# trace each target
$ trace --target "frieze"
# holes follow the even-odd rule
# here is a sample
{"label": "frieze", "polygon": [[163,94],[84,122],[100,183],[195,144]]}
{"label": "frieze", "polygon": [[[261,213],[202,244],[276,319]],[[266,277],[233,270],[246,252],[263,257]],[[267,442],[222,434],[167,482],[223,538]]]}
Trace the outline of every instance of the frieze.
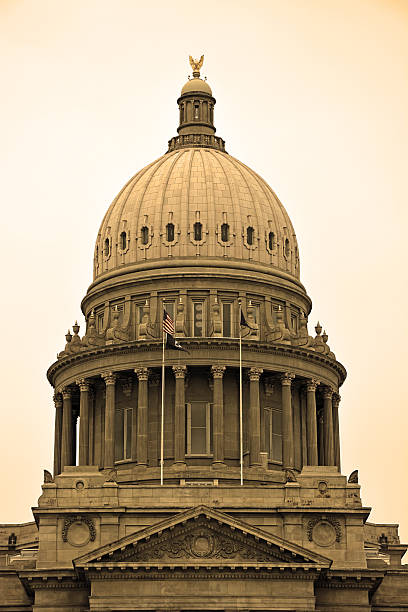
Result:
{"label": "frieze", "polygon": [[315,581],[320,572],[320,568],[300,567],[279,568],[275,567],[266,568],[254,567],[241,567],[236,569],[230,568],[207,567],[195,568],[190,567],[182,568],[171,566],[160,568],[150,565],[145,568],[135,568],[130,566],[124,570],[119,571],[113,565],[109,569],[104,566],[99,565],[85,568],[86,574],[90,581],[111,579],[130,580],[162,580],[169,579],[173,580],[182,579],[200,580],[229,579],[271,580],[269,579],[288,580]]}
{"label": "frieze", "polygon": [[[152,350],[161,350],[161,342],[155,341],[149,342],[143,341],[133,341],[129,342],[92,349],[64,357],[50,366],[47,373],[48,380],[52,383],[52,377],[60,370],[74,363],[93,360],[103,355],[116,354],[128,354],[149,352]],[[338,374],[343,382],[346,377],[346,373],[345,369],[340,362],[327,358],[323,355],[307,349],[301,349],[285,345],[281,346],[271,343],[247,342],[243,342],[243,351],[252,352],[263,354],[278,353],[283,356],[291,358],[295,355],[299,357],[303,357],[306,361],[321,363]],[[208,338],[207,340],[203,339],[199,341],[185,341],[191,349],[200,348],[206,344],[216,346],[218,350],[229,350],[237,345],[237,341],[230,341],[226,342],[225,339]]]}

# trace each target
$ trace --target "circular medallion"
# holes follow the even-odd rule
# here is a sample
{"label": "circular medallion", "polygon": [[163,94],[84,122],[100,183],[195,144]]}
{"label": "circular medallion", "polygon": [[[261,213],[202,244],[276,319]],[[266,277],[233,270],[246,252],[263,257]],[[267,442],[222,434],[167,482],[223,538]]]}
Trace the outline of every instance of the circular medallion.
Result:
{"label": "circular medallion", "polygon": [[313,527],[312,536],[313,541],[319,546],[325,547],[330,546],[336,541],[336,531],[334,527],[327,521],[323,520],[320,521]]}
{"label": "circular medallion", "polygon": [[193,542],[192,549],[195,555],[199,557],[203,557],[208,556],[211,551],[212,547],[211,541],[209,537],[204,535],[200,535],[195,538]]}
{"label": "circular medallion", "polygon": [[79,547],[86,545],[90,539],[90,530],[87,524],[80,520],[77,520],[70,525],[68,529],[67,536],[68,541],[72,546]]}

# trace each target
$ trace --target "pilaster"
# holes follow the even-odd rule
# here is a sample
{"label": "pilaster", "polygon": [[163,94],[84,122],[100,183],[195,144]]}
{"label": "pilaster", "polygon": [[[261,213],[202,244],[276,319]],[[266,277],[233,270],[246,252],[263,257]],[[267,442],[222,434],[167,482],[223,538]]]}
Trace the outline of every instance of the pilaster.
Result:
{"label": "pilaster", "polygon": [[138,396],[137,419],[137,440],[136,455],[138,465],[143,465],[147,466],[148,460],[148,384],[149,368],[136,368],[135,372],[138,378]]}
{"label": "pilaster", "polygon": [[176,464],[185,464],[185,380],[187,369],[185,365],[177,365],[172,367],[175,378],[175,412],[174,435],[174,456]]}
{"label": "pilaster", "polygon": [[282,403],[282,409],[283,425],[282,429],[283,437],[283,466],[290,469],[294,467],[294,448],[293,425],[293,413],[291,395],[291,385],[295,375],[289,372],[285,372],[281,377]]}
{"label": "pilaster", "polygon": [[250,388],[249,422],[249,450],[250,452],[249,456],[250,466],[261,466],[260,453],[261,446],[260,445],[260,398],[259,381],[264,369],[258,368],[250,368],[249,372]]}
{"label": "pilaster", "polygon": [[225,366],[216,365],[211,367],[211,375],[212,373],[214,383],[213,388],[213,464],[222,464],[224,461],[224,420],[223,397],[223,377],[226,369]]}
{"label": "pilaster", "polygon": [[117,378],[116,374],[110,371],[104,373],[101,375],[105,382],[106,387],[105,410],[105,429],[104,452],[104,468],[113,468],[114,464],[114,454],[115,432],[115,386]]}

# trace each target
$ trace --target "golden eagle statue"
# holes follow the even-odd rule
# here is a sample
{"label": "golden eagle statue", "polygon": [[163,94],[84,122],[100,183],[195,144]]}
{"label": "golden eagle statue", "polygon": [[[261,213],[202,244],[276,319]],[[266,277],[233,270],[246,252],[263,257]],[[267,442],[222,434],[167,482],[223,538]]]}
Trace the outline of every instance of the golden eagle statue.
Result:
{"label": "golden eagle statue", "polygon": [[198,72],[198,76],[199,75],[201,67],[202,67],[204,59],[204,55],[201,56],[200,60],[194,60],[192,56],[190,54],[189,58],[190,64],[193,70],[193,74],[197,72]]}

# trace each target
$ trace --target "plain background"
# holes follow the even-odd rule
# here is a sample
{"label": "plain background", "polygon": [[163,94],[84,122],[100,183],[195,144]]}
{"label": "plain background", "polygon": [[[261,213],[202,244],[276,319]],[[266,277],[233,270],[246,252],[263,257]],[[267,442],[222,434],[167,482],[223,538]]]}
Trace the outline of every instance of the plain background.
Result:
{"label": "plain background", "polygon": [[176,133],[178,115],[176,100],[190,70],[188,55],[206,55],[203,70],[217,99],[215,122],[229,152],[261,174],[277,193],[291,216],[300,245],[301,277],[314,304],[309,321],[310,333],[318,319],[329,334],[329,344],[349,373],[341,392],[342,468],[346,475],[358,467],[364,504],[373,507],[370,521],[401,523],[401,538],[408,541],[407,432],[407,317],[408,39],[408,3],[404,0],[228,0],[139,2],[135,0],[1,0],[0,5],[1,143],[0,148],[1,188],[1,433],[0,456],[2,491],[0,523],[28,521],[41,491],[42,469],[52,467],[54,406],[45,372],[65,343],[64,335],[76,320],[84,327],[79,303],[91,281],[94,241],[106,207],[130,176],[166,151],[167,140]]}

